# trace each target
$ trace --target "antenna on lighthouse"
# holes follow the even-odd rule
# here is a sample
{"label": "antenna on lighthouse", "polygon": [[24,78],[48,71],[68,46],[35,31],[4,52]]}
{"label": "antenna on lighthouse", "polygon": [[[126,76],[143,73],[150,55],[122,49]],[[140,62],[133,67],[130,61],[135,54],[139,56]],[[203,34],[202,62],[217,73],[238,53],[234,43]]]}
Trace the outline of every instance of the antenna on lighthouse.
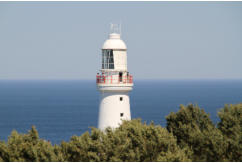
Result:
{"label": "antenna on lighthouse", "polygon": [[116,33],[121,35],[121,21],[120,24],[118,24],[110,23],[110,33]]}
{"label": "antenna on lighthouse", "polygon": [[121,27],[122,23],[121,25],[121,20],[120,23],[120,37],[121,35],[121,31],[122,33]]}

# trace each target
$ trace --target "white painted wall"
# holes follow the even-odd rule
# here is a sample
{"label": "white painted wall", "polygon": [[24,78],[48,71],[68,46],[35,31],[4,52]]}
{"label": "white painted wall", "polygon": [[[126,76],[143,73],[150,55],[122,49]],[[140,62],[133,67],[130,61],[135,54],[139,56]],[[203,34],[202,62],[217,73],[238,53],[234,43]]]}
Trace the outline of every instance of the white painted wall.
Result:
{"label": "white painted wall", "polygon": [[[117,93],[111,92],[101,92],[100,99],[99,115],[98,126],[99,129],[104,130],[108,127],[116,128],[117,127],[121,124],[122,120],[123,119],[127,120],[131,120],[130,106],[130,102],[128,94],[128,92],[115,92]],[[120,102],[120,97],[123,97],[123,100],[121,101]],[[120,113],[123,113],[123,117],[120,116]]]}
{"label": "white painted wall", "polygon": [[113,55],[114,59],[114,69],[120,71],[127,71],[127,55],[126,51],[122,51],[114,50],[113,53],[114,57]]}

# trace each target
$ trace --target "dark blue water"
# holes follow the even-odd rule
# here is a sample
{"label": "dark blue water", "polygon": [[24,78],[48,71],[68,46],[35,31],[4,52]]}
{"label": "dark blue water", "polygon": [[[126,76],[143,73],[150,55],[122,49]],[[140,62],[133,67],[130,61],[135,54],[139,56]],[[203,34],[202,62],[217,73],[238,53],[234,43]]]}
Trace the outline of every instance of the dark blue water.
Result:
{"label": "dark blue water", "polygon": [[[88,131],[90,126],[97,126],[98,109],[99,101],[99,93],[97,92],[95,82],[91,81],[0,81],[0,140],[6,140],[14,128],[19,132],[25,133],[34,125],[37,127],[40,137],[49,140],[53,143],[59,143],[63,140],[68,141],[72,135],[81,135],[83,132]],[[150,81],[135,81],[134,89],[130,94],[132,118],[140,118],[148,122],[153,121],[157,124],[166,125],[165,116],[178,110],[180,104],[185,104],[193,103],[197,104],[207,112],[210,113],[210,117],[214,122],[218,122],[217,111],[227,103],[233,104],[242,102],[242,80],[179,80]]]}

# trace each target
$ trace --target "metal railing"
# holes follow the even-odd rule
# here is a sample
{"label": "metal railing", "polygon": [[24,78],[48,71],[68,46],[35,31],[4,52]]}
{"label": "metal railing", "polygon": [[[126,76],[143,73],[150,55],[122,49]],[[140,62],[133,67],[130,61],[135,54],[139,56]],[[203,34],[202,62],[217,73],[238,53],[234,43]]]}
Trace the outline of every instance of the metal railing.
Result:
{"label": "metal railing", "polygon": [[108,75],[110,76],[104,75],[97,75],[96,78],[96,83],[99,84],[132,84],[133,82],[133,77],[131,75],[125,76],[119,77],[121,76],[115,75]]}

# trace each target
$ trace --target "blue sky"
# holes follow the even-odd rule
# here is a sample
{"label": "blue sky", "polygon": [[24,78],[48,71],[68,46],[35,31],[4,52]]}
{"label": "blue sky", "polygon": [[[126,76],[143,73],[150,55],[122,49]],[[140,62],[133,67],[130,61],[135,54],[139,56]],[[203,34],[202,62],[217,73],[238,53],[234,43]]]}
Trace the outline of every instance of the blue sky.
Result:
{"label": "blue sky", "polygon": [[0,79],[91,79],[95,80],[95,76],[101,65],[101,49],[103,42],[107,39],[109,32],[109,23],[122,21],[122,39],[126,42],[128,49],[128,69],[135,79],[205,79],[209,78],[216,79],[233,79],[242,78],[242,2],[0,2]]}

